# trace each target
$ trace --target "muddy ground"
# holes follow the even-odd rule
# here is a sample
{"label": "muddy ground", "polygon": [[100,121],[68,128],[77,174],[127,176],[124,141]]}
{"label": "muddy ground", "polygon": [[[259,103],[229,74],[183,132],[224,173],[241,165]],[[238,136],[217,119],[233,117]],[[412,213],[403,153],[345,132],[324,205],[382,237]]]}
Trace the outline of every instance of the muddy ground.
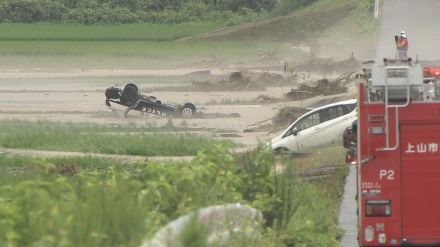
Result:
{"label": "muddy ground", "polygon": [[[334,101],[353,97],[353,92],[329,96],[319,96],[293,101],[284,97],[292,88],[299,87],[299,82],[293,81],[286,83],[260,82],[265,86],[256,90],[244,88],[232,91],[218,91],[218,85],[212,89],[188,91],[179,89],[179,87],[191,88],[194,83],[210,80],[213,84],[224,81],[229,79],[232,72],[212,70],[204,78],[199,75],[207,73],[202,70],[181,70],[177,69],[156,71],[148,70],[115,70],[101,71],[86,70],[68,71],[3,71],[0,75],[0,119],[14,119],[89,122],[103,124],[131,124],[157,126],[169,125],[169,120],[150,115],[137,112],[130,112],[128,117],[124,117],[125,107],[114,105],[108,108],[104,103],[105,99],[104,92],[107,87],[114,86],[122,87],[129,82],[136,82],[129,76],[155,76],[156,80],[160,81],[161,77],[175,76],[166,85],[171,90],[159,90],[161,83],[155,83],[154,80],[137,83],[141,91],[147,95],[154,95],[163,102],[177,104],[192,101],[203,115],[193,119],[172,119],[172,124],[177,127],[183,126],[198,129],[202,129],[201,134],[220,138],[227,138],[241,144],[243,148],[255,147],[259,141],[265,142],[276,134],[270,124],[273,117],[282,109],[286,107],[314,107]],[[318,73],[312,74],[302,77],[301,83],[312,83],[322,76]],[[271,71],[281,77],[282,71]],[[258,127],[260,123],[267,123],[262,128]],[[325,76],[337,78],[337,74]]]}

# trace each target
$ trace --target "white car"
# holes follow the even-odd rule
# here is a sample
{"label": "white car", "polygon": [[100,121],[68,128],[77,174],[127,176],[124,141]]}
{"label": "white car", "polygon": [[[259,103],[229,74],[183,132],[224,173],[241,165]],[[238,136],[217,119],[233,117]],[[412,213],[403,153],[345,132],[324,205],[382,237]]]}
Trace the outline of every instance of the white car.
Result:
{"label": "white car", "polygon": [[313,148],[328,146],[328,145],[342,143],[342,135],[346,128],[350,126],[357,118],[357,99],[338,102],[311,110],[300,117],[278,136],[271,140],[271,147],[274,151],[281,152],[285,151],[292,152],[306,152]]}

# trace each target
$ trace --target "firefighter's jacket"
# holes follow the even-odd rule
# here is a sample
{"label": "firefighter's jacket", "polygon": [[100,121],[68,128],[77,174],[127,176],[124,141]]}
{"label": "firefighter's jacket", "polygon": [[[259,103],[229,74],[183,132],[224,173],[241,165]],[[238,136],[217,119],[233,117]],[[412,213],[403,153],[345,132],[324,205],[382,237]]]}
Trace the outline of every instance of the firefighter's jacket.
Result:
{"label": "firefighter's jacket", "polygon": [[397,43],[397,48],[402,49],[408,49],[408,39],[403,37],[399,37]]}

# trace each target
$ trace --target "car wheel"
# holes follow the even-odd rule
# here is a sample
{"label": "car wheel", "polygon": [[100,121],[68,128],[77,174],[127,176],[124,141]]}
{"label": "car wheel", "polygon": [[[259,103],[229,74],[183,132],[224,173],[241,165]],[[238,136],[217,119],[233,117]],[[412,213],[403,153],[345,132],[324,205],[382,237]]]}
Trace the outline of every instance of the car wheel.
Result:
{"label": "car wheel", "polygon": [[189,118],[193,117],[193,116],[196,112],[196,108],[193,104],[189,103],[187,103],[183,106],[181,114],[183,118]]}
{"label": "car wheel", "polygon": [[138,92],[137,88],[127,85],[124,89],[121,96],[120,100],[122,104],[129,107],[135,104],[138,98]]}
{"label": "car wheel", "polygon": [[132,87],[135,88],[137,94],[139,91],[137,85],[136,85],[133,83],[129,83],[125,85],[124,90],[128,87]]}
{"label": "car wheel", "polygon": [[112,87],[111,88],[107,88],[105,92],[105,95],[107,99],[119,99],[121,94],[121,89]]}

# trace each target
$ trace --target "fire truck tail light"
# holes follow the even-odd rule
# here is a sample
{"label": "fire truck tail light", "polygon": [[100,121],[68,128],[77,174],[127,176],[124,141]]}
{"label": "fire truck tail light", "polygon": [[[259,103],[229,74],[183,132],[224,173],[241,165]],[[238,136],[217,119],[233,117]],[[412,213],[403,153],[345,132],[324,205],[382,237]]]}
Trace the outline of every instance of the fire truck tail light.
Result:
{"label": "fire truck tail light", "polygon": [[374,239],[374,228],[371,226],[367,226],[364,231],[364,237],[366,242],[372,242]]}
{"label": "fire truck tail light", "polygon": [[366,204],[366,216],[369,217],[387,217],[391,216],[391,202],[389,201],[367,201]]}

